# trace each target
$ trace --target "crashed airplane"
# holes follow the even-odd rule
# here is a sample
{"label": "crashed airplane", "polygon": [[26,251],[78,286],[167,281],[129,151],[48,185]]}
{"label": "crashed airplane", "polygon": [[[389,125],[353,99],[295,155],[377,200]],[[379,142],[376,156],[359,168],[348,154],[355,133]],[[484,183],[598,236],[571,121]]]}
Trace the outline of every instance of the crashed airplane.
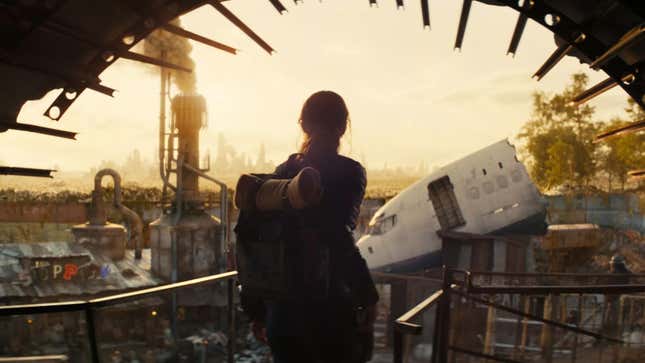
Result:
{"label": "crashed airplane", "polygon": [[532,182],[523,164],[517,159],[515,147],[506,140],[502,140],[439,169],[405,189],[377,211],[370,222],[368,233],[356,243],[371,269],[388,272],[411,272],[441,265],[441,239],[436,232],[450,230],[469,233],[499,235],[510,234],[544,234],[546,230],[546,204],[536,187]]}

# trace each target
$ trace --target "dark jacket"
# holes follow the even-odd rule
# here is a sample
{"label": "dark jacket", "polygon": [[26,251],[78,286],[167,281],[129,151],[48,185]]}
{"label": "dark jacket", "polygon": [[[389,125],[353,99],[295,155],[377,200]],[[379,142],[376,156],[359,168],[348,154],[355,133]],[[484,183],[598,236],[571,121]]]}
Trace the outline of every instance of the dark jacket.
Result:
{"label": "dark jacket", "polygon": [[312,160],[306,156],[298,153],[290,156],[287,161],[277,167],[275,173],[278,178],[292,178],[306,166],[312,166],[320,172],[323,194],[320,204],[316,207],[303,211],[305,222],[320,233],[323,241],[327,242],[330,249],[331,259],[331,279],[330,294],[334,297],[341,297],[348,288],[355,307],[374,305],[378,300],[378,296],[366,263],[355,244],[352,232],[355,229],[366,187],[366,173],[361,164],[349,158],[337,154],[333,154],[316,160]]}
{"label": "dark jacket", "polygon": [[277,167],[275,173],[277,178],[293,178],[304,166],[312,166],[320,172],[323,194],[320,204],[316,207],[301,211],[304,223],[318,232],[329,248],[330,258],[330,281],[328,297],[323,300],[309,299],[305,296],[298,300],[268,301],[260,301],[242,296],[243,309],[254,320],[266,320],[269,340],[277,341],[276,337],[303,337],[311,336],[312,340],[321,339],[320,335],[332,339],[345,339],[341,331],[351,335],[355,324],[355,312],[357,308],[374,305],[378,300],[378,295],[365,261],[356,247],[352,232],[356,225],[366,186],[366,178],[365,169],[357,162],[349,158],[335,154],[328,155],[316,160],[302,154],[292,154],[288,160]]}

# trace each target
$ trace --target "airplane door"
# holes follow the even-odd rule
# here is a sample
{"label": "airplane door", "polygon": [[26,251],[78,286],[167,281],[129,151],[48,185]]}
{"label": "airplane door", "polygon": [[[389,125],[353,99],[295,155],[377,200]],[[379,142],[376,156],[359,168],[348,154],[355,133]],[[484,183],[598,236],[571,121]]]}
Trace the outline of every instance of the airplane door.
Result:
{"label": "airplane door", "polygon": [[449,230],[466,224],[455,194],[453,185],[448,176],[444,176],[431,182],[427,186],[429,198],[432,202],[435,213],[441,227],[441,230]]}

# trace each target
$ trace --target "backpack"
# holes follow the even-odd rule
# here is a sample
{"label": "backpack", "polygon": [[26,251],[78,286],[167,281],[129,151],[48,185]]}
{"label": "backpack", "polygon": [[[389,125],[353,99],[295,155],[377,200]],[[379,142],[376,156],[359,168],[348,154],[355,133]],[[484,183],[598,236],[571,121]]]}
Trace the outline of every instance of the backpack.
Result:
{"label": "backpack", "polygon": [[[234,230],[237,238],[236,253],[239,280],[246,295],[270,300],[283,299],[300,299],[305,298],[324,299],[328,296],[330,263],[329,248],[316,229],[307,225],[303,212],[292,210],[266,212],[241,210],[237,224]],[[264,180],[276,177],[272,174],[252,174]]]}

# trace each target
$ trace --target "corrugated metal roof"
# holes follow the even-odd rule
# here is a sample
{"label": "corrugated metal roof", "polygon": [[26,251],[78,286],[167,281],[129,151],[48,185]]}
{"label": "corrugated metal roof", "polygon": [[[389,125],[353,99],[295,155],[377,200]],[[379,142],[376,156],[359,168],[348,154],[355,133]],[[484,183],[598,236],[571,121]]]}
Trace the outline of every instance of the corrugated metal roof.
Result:
{"label": "corrugated metal roof", "polygon": [[[108,292],[116,292],[143,288],[158,285],[161,281],[153,276],[150,271],[150,249],[145,249],[141,260],[136,260],[132,251],[128,251],[124,260],[114,261],[98,251],[94,251],[72,242],[48,242],[44,243],[18,244],[4,244],[0,250],[0,299],[9,300],[13,298],[63,298],[67,296],[96,295]],[[32,281],[28,263],[21,263],[26,259],[39,259],[71,258],[84,257],[89,261],[79,268],[101,268],[107,271],[104,277],[93,279],[78,278],[69,280]]]}

